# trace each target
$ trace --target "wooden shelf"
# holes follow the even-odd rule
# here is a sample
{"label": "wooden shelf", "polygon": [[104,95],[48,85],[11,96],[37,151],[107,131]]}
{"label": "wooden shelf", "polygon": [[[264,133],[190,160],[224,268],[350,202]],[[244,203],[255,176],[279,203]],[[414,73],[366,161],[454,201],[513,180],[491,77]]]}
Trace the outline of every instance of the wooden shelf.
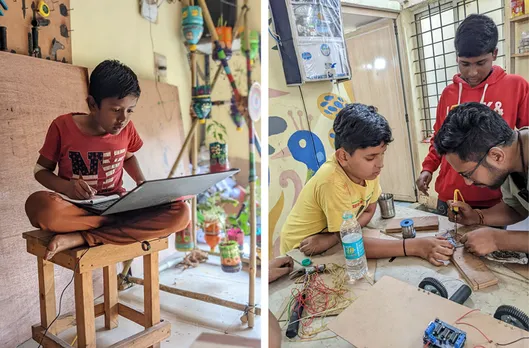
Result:
{"label": "wooden shelf", "polygon": [[512,54],[511,57],[529,57],[529,52],[524,53]]}
{"label": "wooden shelf", "polygon": [[526,15],[519,16],[512,18],[510,18],[511,23],[512,22],[515,22],[527,20],[529,19],[529,14],[524,14]]}

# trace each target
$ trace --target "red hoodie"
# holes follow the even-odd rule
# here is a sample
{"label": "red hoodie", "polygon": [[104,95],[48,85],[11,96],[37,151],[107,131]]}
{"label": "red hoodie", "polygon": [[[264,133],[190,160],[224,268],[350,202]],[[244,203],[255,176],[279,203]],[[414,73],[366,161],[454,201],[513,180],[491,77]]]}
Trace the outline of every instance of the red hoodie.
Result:
{"label": "red hoodie", "polygon": [[[473,88],[457,74],[453,78],[453,83],[444,89],[438,103],[434,131],[438,132],[451,108],[465,102],[482,102],[501,115],[511,128],[520,128],[529,125],[529,83],[517,75],[507,74],[500,66],[493,66],[493,70],[489,77],[480,84]],[[448,163],[444,157],[440,158],[433,145],[433,138],[432,136],[429,152],[422,165],[423,171],[435,172],[441,164],[440,172],[435,184],[435,189],[438,194],[439,200],[444,201],[451,200],[455,189],[459,189],[467,203],[476,207],[490,207],[498,203],[501,199],[502,195],[500,190],[494,190],[467,185],[464,180]]]}

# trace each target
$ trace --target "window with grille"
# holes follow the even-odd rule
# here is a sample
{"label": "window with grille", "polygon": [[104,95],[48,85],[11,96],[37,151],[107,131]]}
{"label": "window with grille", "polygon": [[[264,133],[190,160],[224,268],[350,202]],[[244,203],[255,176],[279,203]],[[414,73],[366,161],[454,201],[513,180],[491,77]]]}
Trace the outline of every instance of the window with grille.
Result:
{"label": "window with grille", "polygon": [[469,15],[475,13],[485,14],[493,19],[497,25],[499,34],[498,51],[498,57],[495,64],[505,68],[504,40],[504,0],[468,0],[464,1],[452,0],[442,0],[429,3],[415,11],[412,26],[414,32],[412,36],[414,46],[412,50],[413,60],[414,82],[418,90],[423,140],[427,141],[433,134],[433,126],[435,122],[438,101],[444,88],[452,82],[452,78],[458,71],[454,41],[455,32],[460,22]]}

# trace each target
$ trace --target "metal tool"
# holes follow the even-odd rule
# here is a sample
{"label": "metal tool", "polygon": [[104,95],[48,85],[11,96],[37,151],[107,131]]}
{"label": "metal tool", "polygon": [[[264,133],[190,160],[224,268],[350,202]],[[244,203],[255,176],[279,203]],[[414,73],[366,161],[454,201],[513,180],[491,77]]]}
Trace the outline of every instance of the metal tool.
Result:
{"label": "metal tool", "polygon": [[[458,223],[457,222],[457,216],[459,212],[459,207],[452,207],[452,210],[455,215],[454,222],[454,226],[455,234],[457,237],[457,227]],[[459,197],[464,204],[465,202],[465,201],[459,189],[455,189],[454,192],[454,197],[453,201],[454,203],[458,202],[458,195]]]}
{"label": "metal tool", "polygon": [[65,48],[65,46],[60,42],[54,38],[52,41],[51,56],[55,59],[53,60],[57,61],[57,51]]}
{"label": "metal tool", "polygon": [[50,20],[49,19],[41,18],[34,18],[31,22],[32,26],[39,27],[44,27],[49,25],[50,24]]}
{"label": "metal tool", "polygon": [[29,8],[27,8],[25,0],[22,0],[22,7],[23,17],[25,20],[26,16],[26,10]]}
{"label": "metal tool", "polygon": [[33,51],[32,55],[35,57],[41,58],[42,56],[41,50],[39,46],[38,40],[39,36],[38,31],[38,27],[32,27],[32,32],[31,32],[33,43]]}
{"label": "metal tool", "polygon": [[6,11],[8,10],[8,7],[5,1],[6,0],[0,0],[0,16],[4,16],[4,11],[3,13],[2,8]]}

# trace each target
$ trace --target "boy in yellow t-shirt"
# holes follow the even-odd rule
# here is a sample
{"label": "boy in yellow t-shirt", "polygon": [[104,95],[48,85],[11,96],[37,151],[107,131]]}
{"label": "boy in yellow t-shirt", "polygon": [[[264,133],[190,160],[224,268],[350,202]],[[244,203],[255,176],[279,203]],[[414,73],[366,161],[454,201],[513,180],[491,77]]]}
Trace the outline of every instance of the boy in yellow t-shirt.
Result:
{"label": "boy in yellow t-shirt", "polygon": [[[339,232],[344,211],[352,211],[362,227],[367,225],[376,211],[376,204],[381,192],[379,181],[379,175],[383,167],[383,158],[388,145],[392,140],[392,132],[385,118],[377,113],[374,107],[356,103],[348,105],[340,111],[334,122],[335,144],[336,151],[308,182],[302,190],[281,231],[281,255],[297,247],[307,255],[312,255],[322,253],[340,242]],[[443,265],[439,260],[449,260],[454,248],[448,241],[442,238],[429,237],[398,241],[363,238],[367,258],[380,258],[398,256],[420,256],[435,265]]]}

